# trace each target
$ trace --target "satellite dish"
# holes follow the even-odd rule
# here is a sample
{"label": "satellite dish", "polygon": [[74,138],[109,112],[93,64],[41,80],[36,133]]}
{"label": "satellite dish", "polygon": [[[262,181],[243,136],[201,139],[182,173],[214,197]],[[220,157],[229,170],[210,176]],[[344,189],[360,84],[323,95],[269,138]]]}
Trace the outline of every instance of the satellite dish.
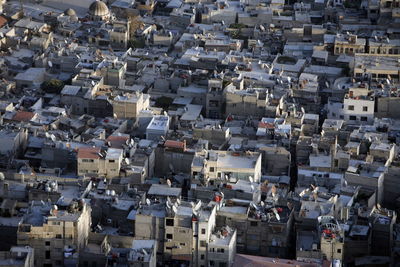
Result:
{"label": "satellite dish", "polygon": [[51,61],[48,61],[48,65],[51,69],[53,66],[53,65]]}
{"label": "satellite dish", "polygon": [[146,204],[150,206],[151,202],[147,197],[146,200]]}
{"label": "satellite dish", "polygon": [[200,201],[202,200],[199,200],[193,209],[195,210],[193,211],[198,211],[201,207],[202,202]]}
{"label": "satellite dish", "polygon": [[172,209],[175,214],[177,213],[177,208],[174,206],[172,206]]}
{"label": "satellite dish", "polygon": [[253,177],[251,176],[249,176],[249,179],[250,183],[253,183],[254,181]]}
{"label": "satellite dish", "polygon": [[171,185],[172,185],[170,180],[168,178],[167,181],[166,181],[168,186],[171,187]]}
{"label": "satellite dish", "polygon": [[278,213],[276,212],[274,212],[277,220],[280,221],[280,217]]}
{"label": "satellite dish", "polygon": [[181,204],[181,200],[178,198],[176,201],[176,202],[179,206]]}

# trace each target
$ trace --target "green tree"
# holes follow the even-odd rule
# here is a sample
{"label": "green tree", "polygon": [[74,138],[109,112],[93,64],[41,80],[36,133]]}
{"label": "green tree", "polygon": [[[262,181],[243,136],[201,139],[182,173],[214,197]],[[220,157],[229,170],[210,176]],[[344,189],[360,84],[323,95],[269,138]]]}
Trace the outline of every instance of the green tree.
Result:
{"label": "green tree", "polygon": [[167,110],[169,106],[173,103],[173,98],[168,97],[164,96],[160,96],[162,97],[157,98],[155,102],[155,106],[157,107],[164,108],[162,109]]}
{"label": "green tree", "polygon": [[64,86],[64,85],[63,81],[56,79],[51,79],[47,81],[45,81],[41,84],[41,88],[44,92],[49,93],[60,93]]}

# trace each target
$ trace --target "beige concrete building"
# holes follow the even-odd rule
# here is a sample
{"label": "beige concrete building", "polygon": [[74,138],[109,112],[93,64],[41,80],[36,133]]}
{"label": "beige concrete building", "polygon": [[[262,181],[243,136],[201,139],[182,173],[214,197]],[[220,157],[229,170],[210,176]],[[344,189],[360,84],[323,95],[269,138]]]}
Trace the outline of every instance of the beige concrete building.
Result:
{"label": "beige concrete building", "polygon": [[341,34],[337,34],[335,38],[334,49],[334,55],[338,55],[342,54],[353,55],[356,53],[363,53],[365,52],[366,40],[363,38],[358,38],[357,35],[353,35],[347,34],[345,35]]}
{"label": "beige concrete building", "polygon": [[115,117],[118,118],[128,118],[126,119],[136,118],[141,111],[147,109],[150,105],[150,96],[147,94],[138,93],[134,94],[127,94],[122,96],[118,96],[113,99],[112,103]]}
{"label": "beige concrete building", "polygon": [[69,264],[77,264],[78,254],[87,244],[91,223],[91,207],[82,201],[76,202],[71,202],[68,207],[56,207],[42,201],[40,202],[31,202],[27,212],[18,228],[17,235],[17,244],[20,246],[31,246],[35,251],[35,255],[34,266],[65,266]]}
{"label": "beige concrete building", "polygon": [[109,148],[106,150],[102,150],[101,148],[91,147],[87,148],[81,148],[78,150],[77,161],[78,170],[77,172],[79,176],[91,175],[99,177],[104,177],[111,178],[119,176],[119,174],[123,157],[123,149]]}
{"label": "beige concrete building", "polygon": [[353,73],[354,77],[359,78],[367,78],[369,77],[374,80],[379,79],[383,79],[390,78],[396,81],[400,80],[399,79],[400,67],[399,59],[400,61],[400,55],[377,55],[361,54],[357,54],[354,58],[354,69]]}
{"label": "beige concrete building", "polygon": [[251,88],[240,90],[231,84],[225,88],[226,106],[225,115],[249,116],[261,118],[266,115],[267,97],[266,90],[262,88]]}
{"label": "beige concrete building", "polygon": [[369,50],[368,53],[370,54],[391,55],[395,55],[400,54],[400,40],[398,39],[393,40],[388,38],[381,38],[375,37],[377,38],[370,38],[368,41]]}
{"label": "beige concrete building", "polygon": [[319,233],[321,238],[320,240],[321,252],[324,257],[329,260],[339,260],[343,261],[344,257],[344,232],[341,228],[335,219],[331,216],[318,216],[319,228]]}
{"label": "beige concrete building", "polygon": [[116,49],[126,49],[128,44],[129,36],[129,23],[120,21],[118,21],[113,23],[113,27],[111,31],[110,32],[110,42],[112,47]]}

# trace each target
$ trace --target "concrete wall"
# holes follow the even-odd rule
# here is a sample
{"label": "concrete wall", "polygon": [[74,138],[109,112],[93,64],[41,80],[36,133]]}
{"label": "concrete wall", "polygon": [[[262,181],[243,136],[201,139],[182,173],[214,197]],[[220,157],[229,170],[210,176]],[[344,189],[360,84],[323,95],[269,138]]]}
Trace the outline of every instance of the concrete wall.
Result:
{"label": "concrete wall", "polygon": [[387,118],[400,119],[400,98],[396,97],[382,97],[377,99],[377,112],[375,113],[376,117],[381,118]]}

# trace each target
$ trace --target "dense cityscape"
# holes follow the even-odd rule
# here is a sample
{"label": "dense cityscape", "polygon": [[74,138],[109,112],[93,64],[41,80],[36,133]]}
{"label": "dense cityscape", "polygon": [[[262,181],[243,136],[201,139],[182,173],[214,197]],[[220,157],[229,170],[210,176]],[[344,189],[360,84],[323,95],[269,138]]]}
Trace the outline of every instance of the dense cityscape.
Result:
{"label": "dense cityscape", "polygon": [[397,219],[400,204],[400,0],[70,0],[0,0],[0,266],[15,267],[125,267],[177,266],[182,267],[307,267],[400,266],[400,223]]}

